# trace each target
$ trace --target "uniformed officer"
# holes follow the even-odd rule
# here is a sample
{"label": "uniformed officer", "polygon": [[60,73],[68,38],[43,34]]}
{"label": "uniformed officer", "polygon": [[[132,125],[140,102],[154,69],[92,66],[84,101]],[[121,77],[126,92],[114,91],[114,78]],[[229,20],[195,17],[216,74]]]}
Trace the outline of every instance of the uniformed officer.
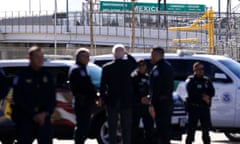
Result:
{"label": "uniformed officer", "polygon": [[30,62],[28,67],[18,72],[15,77],[13,83],[14,88],[13,97],[14,104],[13,107],[12,117],[16,124],[17,140],[17,144],[31,144],[36,137],[38,144],[52,144],[52,131],[51,126],[50,117],[54,109],[56,104],[55,87],[54,81],[52,76],[49,72],[42,68],[43,63],[44,59],[43,57],[43,53],[40,47],[34,46],[29,49],[28,54]]}
{"label": "uniformed officer", "polygon": [[87,72],[86,67],[89,61],[89,50],[85,48],[79,48],[76,52],[76,64],[75,64],[70,68],[69,73],[70,86],[75,100],[74,104],[74,108],[76,116],[76,120],[77,122],[75,130],[74,135],[75,144],[84,144],[85,139],[86,140],[90,122],[91,110],[95,103],[96,97],[97,99],[96,93],[97,93],[95,88],[92,82],[90,77]]}
{"label": "uniformed officer", "polygon": [[151,52],[151,60],[154,65],[152,70],[150,74],[150,81],[152,94],[152,104],[155,110],[156,115],[155,119],[158,133],[159,143],[162,144],[170,144],[171,134],[171,118],[173,106],[173,100],[172,96],[173,88],[173,70],[171,65],[164,58],[164,49],[160,47],[154,47]]}
{"label": "uniformed officer", "polygon": [[4,97],[7,95],[8,89],[8,84],[6,76],[4,71],[1,67],[0,70],[0,99],[6,98]]}
{"label": "uniformed officer", "polygon": [[[147,144],[151,144],[153,140],[153,119],[149,112],[149,108],[150,100],[149,94],[150,88],[149,90],[150,85],[149,80],[149,74],[145,71],[147,70],[147,66],[144,60],[142,59],[141,59],[137,61],[137,68],[136,70],[132,72],[131,76],[133,80],[134,91],[133,104],[133,125],[132,123],[133,129],[132,144],[142,144],[140,143]],[[140,120],[142,118],[144,126],[143,138],[139,130],[139,126]]]}
{"label": "uniformed officer", "polygon": [[195,130],[196,132],[198,121],[200,120],[202,131],[202,137],[204,144],[210,144],[210,140],[209,131],[211,127],[210,110],[211,103],[211,99],[214,95],[215,91],[213,86],[210,80],[207,76],[204,76],[204,66],[203,64],[199,62],[195,62],[193,65],[193,75],[189,76],[186,81],[186,86],[187,92],[188,94],[186,107],[188,112],[189,117],[188,122],[188,128],[187,133],[186,144],[191,144],[194,140]]}

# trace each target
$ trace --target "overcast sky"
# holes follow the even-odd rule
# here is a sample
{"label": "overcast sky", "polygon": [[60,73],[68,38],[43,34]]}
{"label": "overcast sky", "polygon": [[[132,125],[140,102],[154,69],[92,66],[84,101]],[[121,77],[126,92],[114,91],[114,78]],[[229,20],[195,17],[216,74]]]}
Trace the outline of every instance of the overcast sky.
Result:
{"label": "overcast sky", "polygon": [[[54,10],[54,6],[55,0],[4,0],[0,0],[0,11],[29,11],[30,8],[33,11],[39,11],[39,10],[43,11],[48,10],[48,11],[52,11]],[[214,12],[215,11],[218,11],[218,1],[220,0],[167,0],[167,3],[171,3],[188,4],[204,4],[208,7],[213,7]],[[86,1],[84,0],[68,0],[68,1],[69,3],[69,11],[80,11],[82,3]],[[56,0],[57,1],[57,5],[58,11],[65,11],[66,9],[66,2],[67,0]],[[226,11],[226,4],[227,0],[221,0],[221,11]],[[240,3],[239,0],[232,0],[232,8]],[[140,2],[158,2],[158,0],[137,0]],[[107,1],[123,1],[125,0],[104,0]],[[125,1],[130,1],[131,0],[127,0]],[[29,4],[31,1],[31,7],[30,4]],[[92,0],[94,1],[96,0]]]}

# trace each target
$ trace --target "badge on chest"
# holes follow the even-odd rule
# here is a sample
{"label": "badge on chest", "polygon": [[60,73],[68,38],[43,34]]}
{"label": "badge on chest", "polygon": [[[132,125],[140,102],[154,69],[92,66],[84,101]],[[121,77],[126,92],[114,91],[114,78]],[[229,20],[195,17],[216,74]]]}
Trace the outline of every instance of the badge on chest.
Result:
{"label": "badge on chest", "polygon": [[84,70],[80,70],[80,74],[83,78],[84,77],[87,75],[85,71]]}
{"label": "badge on chest", "polygon": [[200,89],[204,88],[203,87],[202,84],[197,84],[197,88]]}

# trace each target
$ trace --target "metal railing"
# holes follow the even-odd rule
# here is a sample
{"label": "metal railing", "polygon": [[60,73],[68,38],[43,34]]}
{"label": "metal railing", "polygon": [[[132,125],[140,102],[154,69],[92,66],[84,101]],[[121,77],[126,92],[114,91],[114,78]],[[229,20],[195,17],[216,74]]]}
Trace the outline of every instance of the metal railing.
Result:
{"label": "metal railing", "polygon": [[[180,31],[170,32],[167,28],[172,27],[187,26],[191,24],[203,15],[203,13],[189,13],[159,12],[149,13],[143,12],[145,13],[135,13],[135,21],[136,47],[149,47],[150,40],[161,41],[158,43],[167,48],[184,48],[202,50],[208,49],[208,44],[207,31],[203,29],[194,31]],[[36,34],[34,33],[46,35],[54,33],[54,12],[48,11],[34,11],[30,13],[28,12],[12,11],[14,12],[0,12],[0,33],[5,34]],[[240,27],[240,19],[239,14],[232,14],[228,16],[223,12],[220,16],[214,17],[214,45],[216,54],[226,54],[231,56],[236,59],[240,59],[238,54],[240,47],[238,43],[240,42],[240,35],[239,31]],[[106,36],[123,37],[131,39],[132,24],[131,17],[131,12],[107,12],[93,11],[93,21],[94,37],[99,36]],[[67,17],[66,13],[57,13],[56,34],[71,34],[72,36],[89,35],[90,31],[90,22],[89,11],[84,12],[69,12],[68,19],[69,17],[69,32],[67,29]],[[190,38],[199,40],[197,41],[172,41],[175,39],[188,39]],[[204,20],[199,25],[203,25],[208,21]],[[165,17],[167,21],[163,21]]]}

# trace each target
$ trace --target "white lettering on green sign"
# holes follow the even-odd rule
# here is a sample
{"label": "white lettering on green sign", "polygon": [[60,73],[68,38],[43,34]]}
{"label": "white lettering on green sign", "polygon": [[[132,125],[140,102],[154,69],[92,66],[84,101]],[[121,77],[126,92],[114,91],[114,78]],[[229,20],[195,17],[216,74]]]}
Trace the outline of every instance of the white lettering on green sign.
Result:
{"label": "white lettering on green sign", "polygon": [[[100,11],[131,11],[132,9],[132,3],[130,2],[116,2],[104,1],[100,1]],[[205,12],[205,5],[201,4],[167,4],[166,7],[166,11],[171,11],[188,12]],[[158,4],[156,3],[151,3],[135,2],[135,11],[138,12],[157,12],[158,10]],[[163,4],[160,4],[160,11],[163,10]]]}

